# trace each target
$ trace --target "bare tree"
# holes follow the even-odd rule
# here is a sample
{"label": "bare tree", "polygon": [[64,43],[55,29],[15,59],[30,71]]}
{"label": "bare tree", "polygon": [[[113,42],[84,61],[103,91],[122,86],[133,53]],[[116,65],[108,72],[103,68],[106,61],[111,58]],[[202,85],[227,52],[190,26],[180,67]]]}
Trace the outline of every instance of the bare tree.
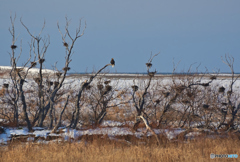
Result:
{"label": "bare tree", "polygon": [[[235,76],[237,75],[235,75],[233,64],[234,66],[234,58],[228,54],[225,54],[225,58],[222,57],[222,62],[225,64],[230,68],[231,72],[231,82],[229,86],[229,89],[227,93],[227,105],[226,109],[222,109],[224,116],[222,121],[218,127],[219,129],[222,125],[226,125],[227,126],[227,130],[233,129],[234,127],[234,122],[237,114],[240,108],[240,104],[236,106],[235,105],[232,100],[234,94],[233,90],[233,86],[236,81],[240,76],[240,75]],[[231,113],[231,117],[230,121],[227,122],[229,123],[225,123],[226,117],[229,111],[230,115]]]}
{"label": "bare tree", "polygon": [[[50,44],[50,38],[49,34],[48,37],[44,39],[41,37],[41,33],[42,33],[45,27],[45,22],[44,20],[43,26],[41,30],[37,36],[35,36],[33,35],[22,21],[22,19],[20,19],[21,24],[22,24],[27,31],[30,36],[31,36],[32,40],[32,45],[31,43],[32,50],[35,56],[37,56],[39,65],[39,74],[37,79],[35,80],[38,85],[38,89],[39,107],[39,112],[40,118],[38,119],[42,119],[44,113],[45,99],[43,89],[43,76],[42,72],[43,68],[43,64],[45,61],[45,55]],[[39,120],[38,125],[41,126],[42,126],[41,120]],[[40,45],[41,41],[43,45],[42,46]],[[36,65],[36,62],[31,63]]]}
{"label": "bare tree", "polygon": [[12,46],[11,44],[12,53],[9,53],[9,54],[11,58],[11,64],[12,68],[10,72],[10,77],[13,85],[12,88],[11,98],[12,100],[12,104],[14,108],[14,119],[18,126],[18,115],[19,117],[18,110],[19,105],[18,103],[19,99],[21,100],[23,112],[24,114],[24,118],[27,123],[29,131],[33,130],[32,129],[32,126],[28,117],[27,109],[24,91],[23,90],[23,85],[26,81],[26,78],[30,69],[34,66],[29,64],[32,57],[31,54],[31,49],[29,58],[23,66],[22,68],[18,68],[17,65],[18,59],[20,58],[22,50],[22,48],[20,45],[20,54],[16,58],[15,51],[17,47],[17,46],[15,43],[17,39],[15,36],[15,30],[14,23],[16,18],[16,14],[14,17],[14,19],[11,15],[10,17],[12,28],[10,29],[9,27],[9,31],[12,36]]}
{"label": "bare tree", "polygon": [[87,80],[86,80],[82,83],[77,95],[75,103],[75,109],[72,116],[72,120],[70,125],[68,126],[74,128],[74,130],[77,126],[79,119],[80,111],[80,107],[81,97],[83,92],[92,82],[97,75],[103,70],[107,67],[109,66],[113,66],[115,65],[115,61],[112,59],[110,62],[110,64],[107,64],[99,70]]}
{"label": "bare tree", "polygon": [[147,132],[148,130],[150,131],[154,134],[159,144],[159,140],[156,134],[151,128],[148,121],[148,116],[146,112],[145,114],[146,103],[145,98],[148,92],[148,90],[151,84],[152,79],[156,73],[156,70],[152,72],[149,71],[152,66],[152,62],[153,58],[159,54],[160,53],[158,53],[153,56],[151,55],[149,60],[148,63],[146,63],[147,68],[148,76],[147,84],[145,86],[143,91],[141,95],[140,94],[138,99],[136,95],[135,95],[138,90],[138,86],[137,85],[133,85],[132,88],[133,91],[132,96],[133,103],[135,108],[137,112],[136,119],[136,121],[133,128],[135,130],[137,130],[137,128],[141,121],[142,120],[146,126]]}
{"label": "bare tree", "polygon": [[65,103],[64,107],[61,112],[59,116],[58,122],[57,123],[54,128],[53,127],[52,133],[55,133],[57,130],[61,125],[62,116],[68,104],[70,94],[69,96],[68,94],[67,99]]}
{"label": "bare tree", "polygon": [[[69,64],[71,61],[71,57],[73,53],[72,51],[75,43],[77,39],[83,36],[84,32],[86,28],[86,22],[82,33],[80,33],[81,25],[81,20],[78,28],[77,28],[75,37],[71,36],[68,29],[69,27],[69,21],[66,16],[65,34],[63,35],[60,30],[59,24],[57,24],[60,34],[61,32],[64,47],[66,51],[65,63],[65,67],[63,69],[62,76],[58,75],[58,71],[56,74],[58,77],[58,81],[54,83],[54,88],[49,88],[52,86],[48,86],[48,89],[44,88],[43,64],[45,61],[45,55],[50,44],[50,37],[44,38],[41,37],[41,34],[45,26],[45,20],[42,28],[40,32],[37,36],[34,36],[23,22],[21,18],[20,21],[21,23],[27,31],[27,33],[31,36],[32,40],[30,44],[30,56],[26,63],[24,64],[23,68],[17,68],[16,63],[20,56],[16,57],[15,54],[15,50],[17,47],[15,44],[16,40],[15,35],[14,24],[15,18],[10,17],[12,25],[12,28],[9,30],[13,38],[12,45],[11,44],[12,53],[10,53],[12,69],[10,73],[11,79],[13,83],[13,88],[14,92],[13,94],[15,109],[15,118],[18,122],[18,109],[17,111],[18,98],[20,98],[21,102],[23,108],[24,118],[28,125],[28,129],[31,130],[36,121],[38,121],[38,126],[43,126],[43,122],[50,109],[52,109],[53,105],[55,101],[55,97],[59,89],[61,88],[66,77],[67,71],[70,70]],[[27,103],[25,97],[25,93],[23,89],[23,85],[26,80],[27,75],[29,70],[37,64],[36,59],[37,57],[39,65],[40,66],[39,70],[38,77],[34,79],[38,86],[38,110],[34,116],[32,123],[30,121],[28,116],[27,107]],[[66,37],[70,38],[71,44],[69,45],[65,42]],[[33,52],[35,56],[33,61],[30,63],[31,57],[31,53]],[[50,94],[46,95],[46,93],[47,92]],[[23,69],[28,66],[25,70]]]}
{"label": "bare tree", "polygon": [[[59,78],[57,79],[61,79],[58,82],[55,82],[55,84],[54,88],[51,92],[50,94],[49,101],[45,107],[44,109],[46,110],[44,112],[41,116],[40,114],[39,122],[39,126],[42,126],[44,120],[50,108],[52,110],[53,109],[54,99],[59,89],[61,88],[66,77],[67,71],[70,70],[69,64],[70,64],[71,60],[72,62],[71,58],[73,54],[73,49],[74,45],[78,38],[82,37],[86,28],[86,21],[85,24],[83,31],[81,33],[81,24],[82,20],[80,19],[78,28],[76,30],[74,37],[71,36],[69,30],[70,21],[69,21],[67,17],[66,18],[65,33],[63,34],[60,29],[59,23],[57,23],[57,26],[60,33],[62,37],[63,45],[65,48],[66,53],[65,62],[65,67],[61,70],[63,70],[62,74],[58,73]],[[65,39],[69,39],[71,43],[67,43]],[[53,111],[49,111],[51,112]],[[61,78],[60,77],[61,75]]]}
{"label": "bare tree", "polygon": [[11,59],[10,63],[12,67],[11,72],[10,70],[10,75],[13,86],[12,87],[12,93],[9,95],[13,95],[10,98],[9,103],[13,106],[14,116],[14,122],[15,120],[17,127],[18,125],[18,115],[19,117],[18,110],[18,106],[19,94],[19,90],[17,80],[17,75],[14,71],[15,68],[16,70],[16,63],[19,58],[21,54],[21,46],[20,49],[20,53],[18,58],[16,58],[15,53],[15,49],[18,47],[15,44],[15,43],[17,40],[17,38],[15,36],[15,30],[14,23],[16,18],[16,14],[15,13],[14,17],[10,16],[11,24],[12,28],[9,28],[9,31],[12,37],[12,43],[11,48],[12,52],[10,53],[9,54]]}
{"label": "bare tree", "polygon": [[89,107],[91,111],[90,116],[92,120],[93,120],[95,125],[100,125],[107,113],[107,109],[109,109],[115,107],[120,106],[123,104],[125,104],[129,102],[127,101],[119,101],[118,98],[123,94],[121,93],[116,94],[116,90],[118,85],[118,81],[114,86],[114,84],[110,84],[111,80],[107,80],[103,81],[100,77],[97,81],[97,83],[93,84],[89,87],[87,87],[88,91],[87,95],[88,100],[86,102],[87,106]]}

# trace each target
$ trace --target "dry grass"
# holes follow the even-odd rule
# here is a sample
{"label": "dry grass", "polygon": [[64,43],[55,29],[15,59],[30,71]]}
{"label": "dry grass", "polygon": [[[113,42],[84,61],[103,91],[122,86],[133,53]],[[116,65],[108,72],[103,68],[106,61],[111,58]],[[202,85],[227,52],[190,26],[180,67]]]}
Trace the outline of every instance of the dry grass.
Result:
{"label": "dry grass", "polygon": [[[101,140],[97,139],[90,142],[70,143],[65,143],[59,144],[55,143],[44,145],[46,144],[40,144],[14,145],[6,146],[6,150],[0,152],[0,161],[66,161],[70,162],[71,161],[119,161],[205,161],[211,161],[210,156],[211,153],[220,154],[236,154],[240,155],[240,142],[238,138],[220,139],[205,139],[201,139],[185,142],[171,142],[164,146],[158,146],[154,144],[148,145],[128,145],[120,142],[112,141],[105,139]],[[214,161],[238,161],[239,159],[214,159]]]}

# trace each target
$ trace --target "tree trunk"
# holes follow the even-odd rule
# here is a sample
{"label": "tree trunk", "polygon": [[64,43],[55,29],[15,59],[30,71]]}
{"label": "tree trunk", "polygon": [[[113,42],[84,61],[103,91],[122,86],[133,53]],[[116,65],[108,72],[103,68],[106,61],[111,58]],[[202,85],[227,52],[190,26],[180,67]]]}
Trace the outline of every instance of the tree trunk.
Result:
{"label": "tree trunk", "polygon": [[20,91],[21,99],[23,106],[24,117],[26,122],[27,122],[28,130],[31,131],[32,131],[32,126],[28,117],[27,109],[24,93],[22,87],[24,85],[20,84]]}
{"label": "tree trunk", "polygon": [[143,121],[145,125],[147,130],[151,131],[156,138],[156,139],[158,143],[159,145],[160,143],[159,139],[156,133],[152,130],[149,124],[147,119],[145,117],[144,118],[142,114],[140,117]]}
{"label": "tree trunk", "polygon": [[18,112],[18,108],[16,103],[14,100],[14,123],[15,121],[17,128],[19,126],[18,117],[19,116]]}
{"label": "tree trunk", "polygon": [[101,124],[103,120],[107,113],[106,110],[104,111],[102,111],[99,115],[97,122],[97,124]]}
{"label": "tree trunk", "polygon": [[53,104],[50,100],[50,113],[49,111],[50,123],[49,128],[52,129],[53,125]]}
{"label": "tree trunk", "polygon": [[53,128],[52,133],[55,133],[60,126],[61,126],[61,122],[62,116],[67,106],[69,98],[69,94],[66,101],[66,102],[62,111],[59,117],[59,119],[55,127]]}

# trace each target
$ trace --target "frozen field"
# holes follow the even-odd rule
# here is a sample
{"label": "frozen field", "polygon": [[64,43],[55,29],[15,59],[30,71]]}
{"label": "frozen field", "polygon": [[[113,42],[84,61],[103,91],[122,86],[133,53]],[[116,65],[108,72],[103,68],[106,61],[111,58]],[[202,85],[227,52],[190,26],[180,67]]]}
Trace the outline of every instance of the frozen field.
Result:
{"label": "frozen field", "polygon": [[[151,136],[154,134],[149,131],[145,133],[146,129],[142,125],[137,131],[133,131],[134,120],[129,120],[131,115],[136,114],[134,106],[131,106],[132,103],[131,98],[132,91],[131,87],[136,84],[139,88],[139,93],[143,91],[145,88],[149,78],[147,74],[100,74],[91,84],[93,87],[105,81],[110,81],[109,85],[113,88],[112,93],[114,98],[118,92],[124,91],[126,93],[121,96],[110,101],[108,105],[120,104],[124,98],[129,100],[127,104],[118,106],[118,111],[124,110],[121,117],[115,117],[115,120],[108,117],[97,127],[92,128],[88,126],[84,125],[84,121],[80,120],[78,129],[66,128],[70,121],[62,119],[62,127],[59,128],[59,133],[51,133],[51,130],[46,127],[41,128],[33,127],[34,132],[28,132],[27,128],[24,126],[18,128],[8,127],[1,127],[2,131],[0,135],[0,143],[3,145],[12,140],[17,140],[21,138],[26,142],[30,141],[37,142],[58,141],[78,140],[81,136],[90,135],[106,135],[113,140],[119,140],[114,136],[134,136],[140,139],[145,136]],[[184,75],[159,74],[155,74],[148,91],[146,102],[149,106],[151,104],[150,100],[155,101],[151,98],[160,98],[163,105],[171,100],[161,96],[163,91],[172,91],[174,85],[198,84],[202,86],[204,84],[209,83],[209,85],[198,89],[200,95],[204,98],[209,91],[218,92],[218,87],[224,87],[226,92],[229,92],[232,79],[230,74],[200,74],[193,77]],[[90,78],[91,74],[72,74],[67,76],[61,89],[63,93],[61,101],[55,106],[56,114],[60,113],[65,99],[64,100],[65,93],[71,92],[72,98],[74,99],[81,84]],[[222,104],[222,102],[227,102],[228,94],[226,93],[221,93],[220,95],[214,94],[219,101],[211,101],[211,98],[202,99],[202,101],[195,101],[193,102],[194,113],[204,115],[196,121],[189,121],[191,127],[205,124],[208,120],[207,114],[202,114],[200,107],[207,102],[209,106],[213,102],[217,102],[213,104]],[[167,137],[168,140],[175,140],[177,135],[188,130],[183,127],[178,129],[178,125],[172,122],[172,128],[166,128],[162,129],[153,127],[153,131],[158,135],[162,134]],[[34,80],[38,69],[33,69],[27,78],[23,88],[25,92],[31,90],[33,94],[34,94],[37,89],[37,85]],[[235,107],[238,107],[240,100],[240,81],[238,78],[233,86],[233,99]],[[184,103],[182,98],[188,93],[182,92],[181,97],[173,107],[176,111],[183,112],[188,110],[190,106]],[[201,128],[200,131],[192,131],[184,133],[186,138],[191,138],[202,134],[203,133],[212,136],[213,132],[211,129]],[[5,74],[0,80],[0,87],[4,84],[9,84],[11,89],[11,79]],[[48,81],[56,82],[56,77],[54,77],[54,71],[47,70],[43,72],[48,76]],[[154,119],[153,110],[146,106],[146,111],[151,119],[149,119],[150,123],[156,122],[160,119]],[[86,114],[91,113],[89,104],[83,104],[81,108],[81,114]],[[214,119],[209,126],[217,127],[217,125],[222,121]],[[27,93],[27,101],[31,102],[35,100],[33,95]],[[109,108],[108,115],[117,110]],[[89,98],[95,93],[86,92],[86,94]],[[10,70],[6,67],[1,67],[1,71]],[[67,111],[69,112],[73,111],[70,106]],[[1,119],[0,123],[6,121],[6,119]],[[1,104],[2,109],[7,105]],[[6,93],[4,97],[8,97],[10,95]],[[216,79],[211,79],[212,76],[216,76]],[[161,112],[161,104],[158,111]],[[72,106],[75,105],[71,103],[68,105]],[[230,117],[226,116],[226,120]],[[124,117],[128,117],[128,119],[124,119]],[[44,79],[44,85],[46,80]],[[238,118],[235,122],[238,122]],[[177,122],[180,123],[183,121]]]}

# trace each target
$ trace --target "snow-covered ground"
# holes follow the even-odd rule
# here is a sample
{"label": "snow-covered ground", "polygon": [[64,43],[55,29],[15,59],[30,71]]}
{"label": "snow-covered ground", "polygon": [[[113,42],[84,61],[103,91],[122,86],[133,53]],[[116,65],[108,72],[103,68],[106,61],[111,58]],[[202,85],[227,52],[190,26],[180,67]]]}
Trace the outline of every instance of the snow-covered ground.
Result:
{"label": "snow-covered ground", "polygon": [[[0,71],[9,70],[11,70],[13,68],[9,66],[0,66]],[[37,68],[31,68],[29,71],[29,73],[31,73],[35,74],[39,72],[39,69]],[[42,72],[45,73],[52,73],[56,72],[56,71],[48,69],[43,69]],[[20,67],[16,67],[19,68],[23,68],[23,72],[24,70],[26,73],[27,68],[25,67],[26,68]]]}
{"label": "snow-covered ground", "polygon": [[[125,125],[133,125],[133,121],[121,122],[117,121],[105,120],[101,125],[101,127],[93,129],[82,130],[78,130],[65,128],[62,129],[62,133],[58,134],[51,134],[51,130],[36,127],[32,128],[36,131],[29,133],[26,127],[20,128],[4,128],[5,132],[0,135],[0,144],[6,144],[13,136],[17,136],[21,135],[25,136],[29,135],[28,141],[32,141],[35,139],[32,137],[41,137],[46,138],[49,136],[60,136],[61,140],[76,139],[81,136],[86,135],[93,135],[98,134],[107,135],[110,137],[118,136],[131,135],[141,138],[143,136],[148,136],[152,135],[151,131],[144,135],[144,129],[140,128],[138,132],[133,132],[129,127],[125,127]],[[98,84],[98,81],[111,80],[110,85],[114,87],[116,90],[131,89],[131,85],[138,85],[140,90],[143,90],[147,80],[142,76],[147,76],[140,74],[107,74],[106,76],[101,76],[93,81],[92,84]],[[62,89],[68,89],[74,90],[78,89],[80,84],[90,77],[84,76],[68,76],[65,81]],[[211,86],[217,88],[222,86],[226,88],[227,92],[231,83],[231,79],[228,74],[220,74],[218,79],[214,80],[210,84]],[[155,134],[163,134],[170,140],[174,139],[177,135],[184,131],[184,129],[154,129]],[[152,85],[161,85],[162,88],[168,88],[168,86],[172,84],[172,77],[160,75],[152,79]],[[28,78],[26,84],[24,84],[24,90],[33,88],[33,85],[37,86],[33,79]],[[233,87],[233,92],[240,94],[240,80],[238,79],[235,83]],[[0,78],[0,87],[5,83],[11,83],[11,80],[8,78]],[[206,75],[201,79],[201,83],[206,83],[210,81],[209,76],[211,75]],[[191,138],[200,134],[199,132],[192,132],[188,134],[185,136]],[[30,72],[35,75],[38,73],[38,69],[31,69]],[[10,67],[0,66],[0,70],[10,70]],[[55,72],[51,70],[45,70],[44,73],[48,74],[52,74]],[[175,82],[184,82],[180,79],[176,79]],[[236,105],[240,104],[240,99],[237,100]],[[53,82],[56,78],[50,78]],[[107,75],[112,77],[107,79]]]}
{"label": "snow-covered ground", "polygon": [[[61,140],[67,140],[71,139],[75,140],[84,135],[107,135],[108,137],[121,136],[131,135],[136,137],[140,139],[141,137],[146,136],[152,136],[152,132],[143,133],[145,132],[145,128],[139,128],[137,132],[133,132],[131,128],[127,127],[119,127],[117,126],[125,124],[119,122],[117,123],[113,121],[107,121],[108,125],[111,125],[111,127],[101,127],[93,129],[81,130],[72,129],[64,128],[60,128],[62,132],[62,133],[59,134],[51,133],[51,130],[45,129],[40,129],[36,127],[33,128],[34,132],[28,132],[27,128],[25,127],[18,129],[20,128],[4,128],[5,132],[1,134],[0,135],[0,145],[4,145],[8,143],[13,137],[21,136],[25,136],[27,137],[27,141],[36,142],[41,142],[49,136],[53,136],[62,137],[58,139]],[[163,134],[170,140],[174,139],[180,133],[186,131],[183,129],[152,129],[154,130],[156,134]],[[36,137],[43,137],[35,141]],[[102,125],[106,125],[106,123]]]}
{"label": "snow-covered ground", "polygon": [[[100,126],[100,127],[89,129],[82,129],[78,130],[74,129],[60,127],[59,129],[61,133],[55,134],[56,133],[51,133],[51,130],[38,127],[33,127],[34,132],[28,132],[28,129],[26,127],[14,128],[4,128],[4,133],[0,134],[0,146],[8,144],[8,142],[13,138],[20,137],[24,137],[28,139],[25,141],[40,143],[47,143],[50,141],[69,141],[70,139],[74,141],[78,141],[79,137],[86,135],[107,135],[110,139],[117,140],[116,136],[125,136],[129,135],[134,136],[140,139],[143,137],[151,136],[153,135],[149,130],[147,133],[145,128],[140,128],[136,131],[133,131],[131,127],[121,127],[127,123],[133,123],[132,121],[120,122],[113,121],[109,120],[103,122]],[[175,140],[178,135],[186,131],[185,129],[177,128],[174,128],[170,129],[153,129],[154,132],[159,135],[161,134],[165,136],[168,140]],[[203,133],[200,132],[192,131],[187,133],[186,133],[185,137],[188,138],[194,138]],[[205,129],[203,129],[203,131],[212,133],[213,134],[208,137],[212,137],[216,136],[212,131]],[[57,137],[51,140],[47,140],[48,137]],[[40,137],[42,138],[37,138]]]}

